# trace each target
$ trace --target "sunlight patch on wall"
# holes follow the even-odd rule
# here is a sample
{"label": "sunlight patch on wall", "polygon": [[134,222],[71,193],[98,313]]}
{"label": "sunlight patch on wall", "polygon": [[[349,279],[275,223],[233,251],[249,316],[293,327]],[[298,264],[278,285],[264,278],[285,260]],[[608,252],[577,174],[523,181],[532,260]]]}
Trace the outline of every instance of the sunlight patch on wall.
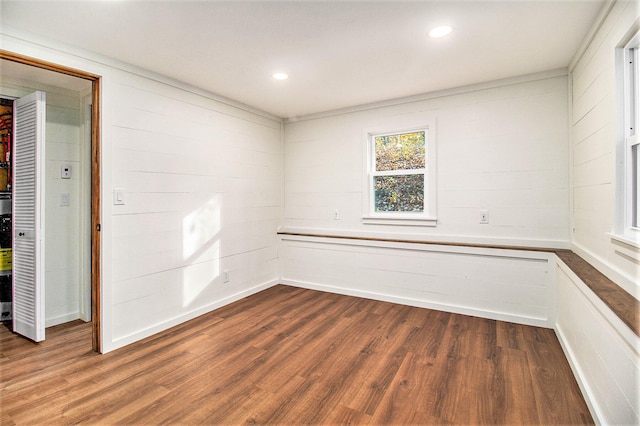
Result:
{"label": "sunlight patch on wall", "polygon": [[220,195],[218,195],[203,206],[187,215],[183,221],[183,256],[184,260],[188,260],[195,255],[212,240],[213,240],[220,230],[221,214],[221,210]]}
{"label": "sunlight patch on wall", "polygon": [[221,207],[220,194],[201,207],[187,215],[183,220],[183,257],[185,268],[183,274],[183,307],[192,304],[205,289],[211,285],[220,274],[220,242],[218,236],[221,225]]}
{"label": "sunlight patch on wall", "polygon": [[202,262],[197,261],[186,267],[183,273],[183,308],[193,303],[203,291],[215,282],[216,278],[220,276],[220,266],[219,261],[220,243],[217,239],[210,247],[207,252],[216,257],[212,260],[206,260]]}

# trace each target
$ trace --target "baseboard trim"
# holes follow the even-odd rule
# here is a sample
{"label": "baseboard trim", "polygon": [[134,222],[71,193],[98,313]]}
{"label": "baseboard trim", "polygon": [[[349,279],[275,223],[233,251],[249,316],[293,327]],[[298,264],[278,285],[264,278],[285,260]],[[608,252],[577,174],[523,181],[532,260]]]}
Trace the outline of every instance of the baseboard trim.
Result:
{"label": "baseboard trim", "polygon": [[549,323],[548,319],[542,318],[526,317],[498,312],[453,305],[436,303],[425,300],[421,300],[385,294],[370,292],[349,288],[332,286],[304,281],[285,279],[281,279],[280,283],[286,285],[314,290],[387,302],[453,313],[509,322],[546,328],[554,328]]}
{"label": "baseboard trim", "polygon": [[66,323],[72,321],[80,319],[80,312],[73,312],[66,314],[51,318],[47,318],[45,321],[45,328],[46,328]]}
{"label": "baseboard trim", "polygon": [[568,341],[561,327],[556,323],[554,330],[571,369],[576,380],[595,423],[599,425],[605,424],[603,420],[603,415],[600,409],[594,402],[597,399],[588,383],[584,379],[585,375],[581,367],[574,361],[576,358],[574,352],[568,344]]}
{"label": "baseboard trim", "polygon": [[274,279],[239,292],[184,314],[170,319],[166,321],[117,339],[113,340],[107,351],[103,352],[104,353],[120,348],[132,343],[143,339],[195,318],[236,301],[272,287],[280,283],[279,279]]}

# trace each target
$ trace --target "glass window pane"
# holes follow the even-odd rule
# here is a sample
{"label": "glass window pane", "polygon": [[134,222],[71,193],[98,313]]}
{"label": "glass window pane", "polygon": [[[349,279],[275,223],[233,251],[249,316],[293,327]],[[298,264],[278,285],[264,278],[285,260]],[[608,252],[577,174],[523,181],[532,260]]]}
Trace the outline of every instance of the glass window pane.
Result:
{"label": "glass window pane", "polygon": [[424,174],[416,174],[414,175],[382,176],[377,176],[374,178],[375,194],[375,212],[424,212]]}
{"label": "glass window pane", "polygon": [[376,162],[375,167],[376,171],[419,169],[425,168],[425,131],[392,135],[382,135],[374,137]]}
{"label": "glass window pane", "polygon": [[631,135],[635,135],[637,133],[637,129],[640,124],[640,48],[636,48],[632,49],[631,54],[633,58],[633,63],[630,78],[630,87],[632,94],[630,117],[631,122],[629,123],[631,128]]}
{"label": "glass window pane", "polygon": [[632,227],[640,227],[640,144],[637,144],[632,147],[631,164],[632,168],[631,191],[631,211]]}

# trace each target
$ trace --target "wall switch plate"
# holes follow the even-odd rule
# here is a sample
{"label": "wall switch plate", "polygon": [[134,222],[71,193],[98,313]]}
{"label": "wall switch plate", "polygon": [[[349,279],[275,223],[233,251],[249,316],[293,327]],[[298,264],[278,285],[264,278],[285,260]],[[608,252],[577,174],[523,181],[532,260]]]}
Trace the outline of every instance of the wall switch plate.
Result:
{"label": "wall switch plate", "polygon": [[61,166],[60,175],[61,179],[71,179],[72,174],[72,170],[71,165],[67,164],[62,164]]}
{"label": "wall switch plate", "polygon": [[116,205],[123,205],[125,204],[124,191],[121,189],[114,189],[113,194],[113,204]]}
{"label": "wall switch plate", "polygon": [[61,193],[60,196],[60,206],[70,206],[70,194],[68,193]]}
{"label": "wall switch plate", "polygon": [[479,223],[482,224],[489,224],[489,211],[487,210],[481,210],[480,213],[480,219]]}
{"label": "wall switch plate", "polygon": [[230,280],[230,274],[228,270],[224,270],[223,273],[223,283],[228,283]]}
{"label": "wall switch plate", "polygon": [[333,219],[336,220],[340,220],[340,213],[339,209],[335,209],[333,213]]}

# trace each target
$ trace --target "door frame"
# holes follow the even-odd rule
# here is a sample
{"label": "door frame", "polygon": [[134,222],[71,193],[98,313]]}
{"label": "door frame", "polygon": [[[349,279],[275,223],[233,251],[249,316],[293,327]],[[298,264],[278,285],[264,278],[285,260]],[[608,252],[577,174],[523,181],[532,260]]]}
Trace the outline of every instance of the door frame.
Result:
{"label": "door frame", "polygon": [[22,64],[60,73],[87,80],[92,81],[91,134],[91,297],[92,349],[98,353],[102,352],[101,301],[101,234],[100,214],[101,208],[101,199],[100,195],[101,185],[101,117],[100,111],[101,99],[101,76],[22,55],[0,49],[0,58]]}

